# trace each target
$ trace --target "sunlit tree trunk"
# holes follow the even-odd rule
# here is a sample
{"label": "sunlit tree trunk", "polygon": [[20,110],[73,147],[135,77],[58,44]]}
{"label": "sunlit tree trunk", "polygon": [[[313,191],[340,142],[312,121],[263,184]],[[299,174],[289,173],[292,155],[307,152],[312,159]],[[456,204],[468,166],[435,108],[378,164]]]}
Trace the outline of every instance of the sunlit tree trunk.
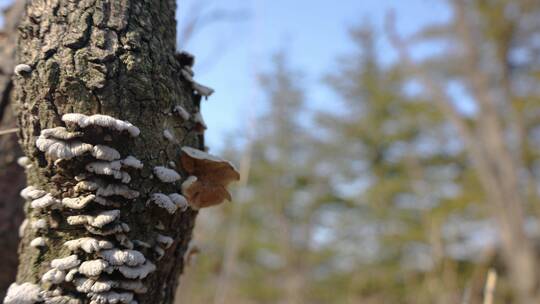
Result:
{"label": "sunlit tree trunk", "polygon": [[[177,210],[172,214],[148,200],[155,193],[180,193],[180,180],[166,182],[153,173],[156,166],[163,166],[180,172],[180,146],[203,147],[200,132],[195,131],[196,122],[174,115],[174,108],[179,105],[193,115],[198,111],[200,98],[193,94],[189,83],[181,77],[182,61],[175,56],[176,40],[175,0],[146,1],[138,0],[59,1],[30,1],[20,24],[17,63],[28,65],[15,79],[14,84],[20,130],[20,142],[31,166],[27,171],[27,184],[49,193],[57,200],[55,204],[64,206],[62,199],[78,195],[75,185],[98,178],[112,186],[127,186],[140,193],[137,198],[129,199],[118,195],[107,198],[116,202],[113,206],[105,206],[92,202],[82,209],[56,208],[35,208],[29,198],[25,206],[28,223],[20,247],[20,263],[16,283],[30,282],[38,285],[41,290],[54,290],[57,284],[48,280],[42,281],[43,275],[51,269],[50,261],[75,254],[64,246],[65,241],[86,237],[109,241],[118,249],[125,250],[131,247],[145,255],[145,265],[152,263],[157,268],[141,281],[148,288],[145,293],[135,292],[134,298],[140,303],[172,303],[178,277],[184,266],[183,257],[188,247],[197,212],[190,209],[184,212]],[[75,139],[95,146],[99,144],[110,146],[120,152],[123,171],[131,176],[131,180],[122,178],[122,182],[110,176],[89,174],[88,163],[96,160],[88,153],[69,159],[56,160],[44,149],[36,147],[36,141],[44,129],[63,127],[80,132]],[[62,120],[64,113],[102,114],[129,122],[140,129],[140,133],[113,130],[109,127],[90,126],[86,127]],[[69,224],[68,217],[75,215],[94,215],[112,209],[121,211],[115,221],[99,228]],[[76,280],[69,282],[62,283],[62,295],[80,303],[89,303],[88,293],[76,290]],[[109,267],[94,278],[113,280],[131,279],[109,262]],[[132,155],[145,165],[142,169],[124,167],[123,160]],[[77,251],[78,259],[82,262],[100,259],[100,253],[86,253]],[[120,223],[126,223],[130,229],[118,228],[123,232],[112,235],[98,235],[112,227],[121,227]],[[46,228],[37,228],[34,224],[40,219],[46,220]],[[159,236],[172,237],[172,245],[159,240]],[[75,277],[85,279],[80,266]],[[113,286],[111,291],[127,292]],[[171,136],[164,136],[164,130],[169,130]],[[39,237],[44,245],[36,245]]]}

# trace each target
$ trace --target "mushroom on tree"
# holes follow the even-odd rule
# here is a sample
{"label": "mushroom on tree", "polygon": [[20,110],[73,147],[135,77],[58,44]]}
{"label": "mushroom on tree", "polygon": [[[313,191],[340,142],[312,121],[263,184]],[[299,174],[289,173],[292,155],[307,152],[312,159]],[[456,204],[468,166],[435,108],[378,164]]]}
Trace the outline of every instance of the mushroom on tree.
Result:
{"label": "mushroom on tree", "polygon": [[232,163],[202,151],[189,147],[182,147],[181,161],[183,168],[190,176],[186,179],[182,185],[182,190],[183,194],[192,208],[197,209],[208,207],[222,203],[225,200],[231,200],[230,194],[226,188],[231,182],[239,180],[240,176],[239,173]]}

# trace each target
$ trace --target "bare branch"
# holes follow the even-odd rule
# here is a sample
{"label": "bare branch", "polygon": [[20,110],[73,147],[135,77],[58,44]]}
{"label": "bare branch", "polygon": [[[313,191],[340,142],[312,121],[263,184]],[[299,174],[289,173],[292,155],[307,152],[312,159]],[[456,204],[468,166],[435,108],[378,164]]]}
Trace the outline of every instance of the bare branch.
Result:
{"label": "bare branch", "polygon": [[16,128],[12,128],[10,129],[0,130],[0,136],[2,135],[6,135],[10,134],[15,133],[20,129]]}
{"label": "bare branch", "polygon": [[201,2],[196,2],[189,11],[190,13],[186,20],[185,24],[180,32],[180,37],[183,45],[185,45],[193,38],[196,33],[212,23],[240,21],[247,19],[250,16],[244,11],[230,11],[222,9],[215,9],[209,12],[204,12],[204,8],[208,7],[207,2],[203,1]]}

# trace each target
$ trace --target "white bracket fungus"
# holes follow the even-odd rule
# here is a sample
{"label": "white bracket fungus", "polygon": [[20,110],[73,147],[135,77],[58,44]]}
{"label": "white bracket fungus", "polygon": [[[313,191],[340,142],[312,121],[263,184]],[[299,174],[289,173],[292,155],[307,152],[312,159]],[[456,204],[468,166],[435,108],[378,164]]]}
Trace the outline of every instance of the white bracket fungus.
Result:
{"label": "white bracket fungus", "polygon": [[159,166],[153,168],[153,172],[155,176],[156,176],[163,182],[168,183],[172,183],[176,181],[180,180],[181,176],[174,170],[165,167]]}
{"label": "white bracket fungus", "polygon": [[184,170],[191,175],[182,183],[182,192],[190,205],[195,209],[207,207],[219,204],[226,200],[231,200],[231,197],[226,188],[230,182],[239,180],[240,176],[238,171],[230,162],[202,151],[189,147],[183,147],[182,150],[181,160]]}
{"label": "white bracket fungus", "polygon": [[64,159],[70,159],[83,154],[92,150],[93,146],[89,144],[78,141],[74,141],[68,142],[61,140],[53,138],[47,138],[43,136],[39,136],[36,141],[36,145],[38,149],[55,160]]}
{"label": "white bracket fungus", "polygon": [[[79,299],[73,296],[69,295],[57,295],[59,296],[57,296],[45,297],[46,303],[55,303],[70,304],[82,304],[83,302]],[[97,303],[93,303],[91,304],[95,304]]]}
{"label": "white bracket fungus", "polygon": [[3,303],[6,304],[33,304],[41,301],[40,291],[42,291],[38,285],[27,282],[21,284],[13,283],[8,288],[6,296]]}
{"label": "white bracket fungus", "polygon": [[89,163],[85,167],[87,171],[95,174],[102,175],[112,176],[116,179],[120,179],[124,183],[129,183],[131,179],[130,175],[126,172],[120,170],[121,168],[121,161],[104,162],[106,161],[97,161]]}
{"label": "white bracket fungus", "polygon": [[[126,131],[132,137],[140,135],[140,130],[128,122],[105,115],[88,115],[71,113],[62,115],[62,119],[70,128],[77,124],[76,131],[70,131],[65,127],[56,127],[42,130],[36,141],[36,146],[58,165],[60,161],[73,158],[88,152],[95,159],[83,165],[86,172],[78,172],[74,179],[77,183],[69,193],[69,197],[57,199],[50,193],[30,186],[20,191],[21,196],[27,200],[33,208],[62,207],[75,210],[88,210],[74,213],[66,209],[65,220],[69,225],[82,225],[88,233],[100,236],[113,236],[109,240],[87,237],[67,241],[63,244],[73,253],[69,256],[53,259],[50,263],[51,268],[42,277],[42,282],[53,284],[71,282],[79,292],[85,293],[91,304],[123,303],[128,304],[136,304],[133,293],[142,293],[147,291],[141,280],[157,268],[139,251],[133,250],[134,244],[126,234],[131,228],[120,220],[121,210],[100,207],[99,205],[119,207],[127,200],[132,200],[140,196],[139,192],[124,184],[130,182],[131,177],[123,168],[129,167],[140,170],[144,164],[132,155],[122,159],[118,150],[107,145],[83,143],[78,139],[85,135],[82,129],[92,126],[107,128],[120,132]],[[64,295],[61,288],[40,292],[38,287],[39,300],[48,303],[80,304],[84,301],[70,295]],[[173,182],[181,178],[177,171],[156,167],[153,172],[162,180]],[[40,218],[31,222],[32,230],[48,229],[47,219]],[[183,206],[181,195],[164,196],[175,209]],[[115,280],[106,279],[100,274],[105,273],[111,275],[115,270],[127,279]],[[30,246],[37,247],[46,246],[46,238],[38,237],[30,242]],[[166,247],[172,243],[172,239],[160,234],[160,244]],[[28,158],[20,158],[19,162],[23,167],[32,164]],[[137,245],[146,248],[151,248],[150,244],[138,240]],[[110,178],[101,178],[96,175],[109,176],[124,183],[112,182]],[[86,260],[89,256],[85,254],[81,255],[79,249],[94,256],[94,260]],[[173,134],[169,131],[164,135],[174,140]],[[103,134],[109,138],[108,142],[114,142],[110,134]],[[96,203],[88,209],[91,202]],[[123,249],[114,248],[115,244]],[[127,290],[122,292],[114,289]],[[18,301],[10,303],[24,303]]]}
{"label": "white bracket fungus", "polygon": [[118,267],[118,271],[127,278],[132,279],[144,279],[147,275],[156,270],[156,266],[152,263],[148,261],[146,261],[143,265],[137,266],[136,267],[122,266]]}
{"label": "white bracket fungus", "polygon": [[77,291],[83,293],[87,293],[91,292],[91,289],[93,285],[95,282],[95,280],[88,278],[84,278],[81,277],[74,279],[73,282],[75,286]]}
{"label": "white bracket fungus", "polygon": [[193,82],[193,88],[198,94],[202,96],[207,97],[213,94],[214,93],[214,89],[196,82]]}
{"label": "white bracket fungus", "polygon": [[90,278],[77,278],[73,280],[74,285],[76,286],[76,290],[82,293],[88,293],[92,291],[92,287],[96,281]]}
{"label": "white bracket fungus", "polygon": [[132,167],[136,169],[139,169],[143,168],[143,164],[141,161],[134,157],[130,155],[123,160],[121,160],[122,166],[127,167]]}
{"label": "white bracket fungus", "polygon": [[95,260],[91,260],[82,262],[79,267],[78,269],[80,273],[86,276],[93,277],[100,275],[105,269],[109,266],[107,262],[102,259],[97,259]]}
{"label": "white bracket fungus", "polygon": [[72,139],[81,137],[83,134],[80,132],[72,132],[68,131],[65,127],[54,127],[56,128],[43,129],[40,134],[45,138],[54,138],[62,140],[70,140]]}
{"label": "white bracket fungus", "polygon": [[23,76],[23,74],[27,74],[32,72],[32,68],[27,64],[19,64],[14,67],[14,73],[18,76]]}
{"label": "white bracket fungus", "polygon": [[115,149],[111,147],[104,145],[97,145],[93,147],[92,152],[92,156],[93,156],[97,159],[102,160],[111,161],[120,159],[120,153]]}
{"label": "white bracket fungus", "polygon": [[53,284],[59,284],[63,282],[65,278],[65,272],[61,270],[54,268],[45,273],[42,277],[41,280],[44,282],[49,282]]}
{"label": "white bracket fungus", "polygon": [[87,180],[84,180],[80,181],[75,185],[74,190],[77,193],[79,193],[87,191],[96,191],[100,186],[101,185],[96,182]]}
{"label": "white bracket fungus", "polygon": [[52,194],[48,193],[43,196],[39,198],[32,200],[31,205],[32,208],[39,209],[47,208],[60,203],[60,201],[52,196]]}
{"label": "white bracket fungus", "polygon": [[96,235],[105,236],[117,234],[122,233],[126,233],[130,231],[130,227],[125,223],[119,223],[105,229],[99,228],[94,227],[89,225],[85,225],[86,230],[92,234]]}
{"label": "white bracket fungus", "polygon": [[168,195],[171,200],[175,203],[178,209],[183,212],[184,211],[189,207],[189,205],[185,197],[177,193],[172,193]]}
{"label": "white bracket fungus", "polygon": [[178,105],[174,107],[173,112],[176,115],[182,119],[182,120],[187,121],[190,119],[190,115],[182,106]]}
{"label": "white bracket fungus", "polygon": [[90,290],[91,290],[91,292],[97,293],[109,291],[113,286],[113,281],[96,281],[92,286]]}
{"label": "white bracket fungus", "polygon": [[174,214],[178,208],[177,204],[168,196],[162,193],[154,193],[149,197],[151,198],[147,201],[147,205],[152,202],[153,202],[158,206],[167,210],[170,214]]}
{"label": "white bracket fungus", "polygon": [[62,201],[62,206],[73,209],[82,209],[87,206],[90,202],[94,201],[94,200],[96,196],[92,194],[83,197],[67,198],[63,198]]}
{"label": "white bracket fungus", "polygon": [[33,186],[29,186],[27,187],[22,189],[20,192],[21,197],[22,197],[27,200],[33,200],[41,197],[48,193],[47,192],[36,188]]}
{"label": "white bracket fungus", "polygon": [[115,209],[113,210],[109,210],[98,213],[95,215],[75,215],[67,217],[67,221],[69,225],[89,225],[93,227],[100,228],[104,226],[113,222],[120,217],[120,210]]}
{"label": "white bracket fungus", "polygon": [[164,245],[165,249],[171,248],[169,247],[174,243],[174,239],[168,236],[160,234],[158,234],[156,239],[158,243],[160,243]]}
{"label": "white bracket fungus", "polygon": [[75,275],[79,273],[78,268],[74,268],[69,270],[65,277],[65,281],[68,282],[72,282],[75,276]]}
{"label": "white bracket fungus", "polygon": [[103,188],[98,188],[96,193],[97,195],[106,197],[113,196],[119,196],[123,197],[127,199],[134,199],[140,196],[139,192],[132,189],[127,186],[119,184],[110,184]]}
{"label": "white bracket fungus", "polygon": [[41,237],[36,237],[38,238],[34,238],[30,243],[30,246],[33,247],[42,247],[46,246],[46,242],[45,238]]}
{"label": "white bracket fungus", "polygon": [[163,132],[163,136],[169,141],[174,143],[178,141],[176,139],[175,137],[170,130],[166,129]]}
{"label": "white bracket fungus", "polygon": [[61,270],[68,270],[76,267],[79,266],[80,262],[77,255],[71,255],[66,257],[57,259],[53,259],[51,262],[51,267]]}
{"label": "white bracket fungus", "polygon": [[62,289],[58,288],[51,290],[43,290],[41,293],[42,300],[46,303],[55,304],[82,304],[82,301],[72,295],[65,295],[61,294],[63,293]]}
{"label": "white bracket fungus", "polygon": [[147,260],[142,253],[136,250],[130,250],[110,249],[108,250],[104,250],[99,252],[99,256],[106,260],[110,265],[117,266],[127,265],[130,266],[136,266],[141,265]]}
{"label": "white bracket fungus", "polygon": [[189,70],[184,67],[181,72],[183,77],[190,82],[194,91],[198,94],[202,96],[207,97],[214,93],[213,89],[198,83],[193,79],[193,73],[190,68]]}
{"label": "white bracket fungus", "polygon": [[122,233],[119,233],[114,235],[119,244],[123,247],[128,249],[132,249],[134,248],[134,244],[133,243],[126,235]]}
{"label": "white bracket fungus", "polygon": [[95,161],[97,162],[92,162],[86,165],[86,170],[92,173],[94,173],[100,175],[115,175],[121,168],[121,162],[117,161],[108,162],[102,161]]}
{"label": "white bracket fungus", "polygon": [[30,168],[32,166],[31,162],[29,158],[25,156],[24,156],[17,158],[17,164],[22,167],[26,169]]}
{"label": "white bracket fungus", "polygon": [[91,253],[100,251],[104,249],[108,249],[113,248],[113,244],[111,242],[104,240],[100,240],[90,237],[84,237],[78,239],[67,241],[63,244],[66,246],[72,251],[77,251],[75,250],[81,249],[87,253]]}
{"label": "white bracket fungus", "polygon": [[132,291],[136,293],[143,293],[147,291],[141,281],[121,280],[117,281],[109,280],[96,280],[89,278],[78,278],[74,280],[77,291],[84,293],[100,293],[109,291],[113,288],[117,288]]}
{"label": "white bracket fungus", "polygon": [[133,293],[129,292],[124,292],[118,293],[120,292],[109,291],[111,292],[97,293],[92,293],[91,297],[90,295],[91,303],[112,303],[131,304],[133,300]]}
{"label": "white bracket fungus", "polygon": [[139,127],[138,128],[127,121],[120,120],[110,116],[99,114],[88,116],[83,114],[77,113],[71,113],[62,115],[62,120],[67,123],[72,123],[76,124],[82,128],[85,128],[91,125],[95,125],[116,130],[120,132],[126,131],[133,137],[137,137],[140,133]]}

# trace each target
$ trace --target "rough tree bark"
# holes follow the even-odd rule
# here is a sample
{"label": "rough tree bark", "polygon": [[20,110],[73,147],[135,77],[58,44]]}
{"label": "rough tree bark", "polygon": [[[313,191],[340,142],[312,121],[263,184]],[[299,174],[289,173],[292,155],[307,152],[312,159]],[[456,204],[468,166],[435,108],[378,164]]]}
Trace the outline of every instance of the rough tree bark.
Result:
{"label": "rough tree bark", "polygon": [[[146,262],[155,264],[156,269],[143,280],[147,293],[135,293],[137,303],[172,303],[178,277],[184,266],[183,257],[187,250],[197,212],[193,209],[178,210],[172,214],[150,199],[154,193],[178,193],[187,173],[180,166],[181,146],[204,148],[201,132],[204,126],[199,113],[200,94],[207,88],[197,87],[184,72],[189,71],[190,58],[175,53],[176,41],[175,0],[121,0],[117,1],[99,0],[36,0],[28,3],[19,30],[17,62],[31,67],[22,66],[19,75],[14,78],[21,146],[30,163],[26,171],[28,184],[55,197],[41,206],[30,193],[24,206],[28,221],[20,247],[20,263],[17,276],[17,284],[34,283],[42,290],[41,298],[69,299],[75,303],[87,303],[92,295],[98,294],[107,297],[103,292],[75,290],[76,280],[57,279],[68,271],[57,265],[56,280],[52,274],[46,280],[44,274],[52,270],[51,260],[76,254],[80,262],[102,259],[109,261],[108,266],[97,274],[89,276],[96,280],[119,282],[129,278],[99,252],[88,253],[67,249],[65,241],[86,237],[109,241],[122,251],[132,247],[144,254]],[[55,157],[51,149],[36,147],[36,142],[45,129],[67,127],[61,133],[44,139],[68,148],[74,139],[95,146],[106,145],[118,150],[123,160],[130,154],[143,162],[143,169],[125,168],[121,159],[122,168],[117,170],[108,165],[109,172],[89,173],[88,164],[99,158],[89,151],[76,157]],[[133,200],[117,195],[105,198],[115,206],[103,206],[94,201],[80,209],[66,207],[64,199],[81,195],[78,191],[90,190],[75,186],[98,179],[102,180],[99,188],[128,186],[141,194]],[[140,135],[114,130],[114,125],[73,123],[61,118],[67,113],[103,114],[132,123],[140,129]],[[83,216],[84,226],[74,225],[67,220],[69,216],[92,215],[111,209],[120,210],[120,217],[102,226]],[[177,170],[184,178],[167,183],[154,172],[157,165]],[[170,236],[174,241],[170,247],[159,243],[159,235]],[[122,175],[122,183],[110,175],[112,170]],[[121,229],[114,235],[105,235],[109,229]],[[180,107],[188,111],[177,115],[173,112]],[[75,278],[82,278],[82,263]],[[112,285],[112,291],[126,292]],[[125,180],[126,173],[132,177]]]}
{"label": "rough tree bark", "polygon": [[[2,259],[0,259],[0,298],[4,298],[6,289],[15,278],[17,266],[17,248],[19,240],[17,230],[23,219],[22,201],[18,192],[24,187],[25,179],[23,169],[17,165],[16,160],[23,154],[18,145],[16,133],[0,136],[0,248],[2,248]],[[16,119],[12,110],[12,83],[11,79],[14,66],[17,26],[24,7],[24,1],[15,1],[4,13],[4,26],[0,34],[0,131],[16,127]]]}

